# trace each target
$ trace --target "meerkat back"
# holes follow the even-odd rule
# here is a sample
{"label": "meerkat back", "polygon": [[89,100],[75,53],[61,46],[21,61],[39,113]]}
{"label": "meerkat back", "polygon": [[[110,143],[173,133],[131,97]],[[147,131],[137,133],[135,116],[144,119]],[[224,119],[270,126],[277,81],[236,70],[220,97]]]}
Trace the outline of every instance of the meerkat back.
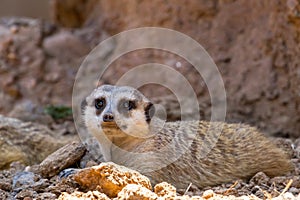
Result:
{"label": "meerkat back", "polygon": [[[186,128],[176,134],[185,134],[193,130],[197,131],[197,135],[193,139],[188,151],[181,156],[177,161],[160,170],[148,174],[155,183],[163,181],[167,181],[175,184],[179,188],[184,188],[191,183],[199,187],[212,186],[228,182],[239,179],[247,179],[259,172],[263,172],[270,177],[279,176],[291,171],[294,167],[287,155],[283,150],[279,148],[255,128],[242,124],[230,124],[218,122],[208,122],[202,121],[198,122],[186,122]],[[175,126],[171,123],[167,123],[166,126]],[[221,131],[219,134],[217,131]]]}

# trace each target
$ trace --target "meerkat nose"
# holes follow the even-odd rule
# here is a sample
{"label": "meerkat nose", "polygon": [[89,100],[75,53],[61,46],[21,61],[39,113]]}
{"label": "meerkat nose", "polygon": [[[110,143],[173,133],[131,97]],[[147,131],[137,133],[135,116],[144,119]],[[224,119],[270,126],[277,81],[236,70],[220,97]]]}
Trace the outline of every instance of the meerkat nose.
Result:
{"label": "meerkat nose", "polygon": [[112,113],[105,113],[103,116],[103,121],[106,122],[113,122],[114,121],[114,117]]}

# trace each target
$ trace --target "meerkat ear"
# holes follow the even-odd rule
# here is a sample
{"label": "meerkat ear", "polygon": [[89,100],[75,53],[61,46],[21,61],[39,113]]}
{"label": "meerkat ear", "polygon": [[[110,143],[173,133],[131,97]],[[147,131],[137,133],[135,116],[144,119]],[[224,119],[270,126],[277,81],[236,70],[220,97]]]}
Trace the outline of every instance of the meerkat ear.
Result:
{"label": "meerkat ear", "polygon": [[155,113],[155,108],[152,102],[148,102],[145,104],[145,108],[144,106],[146,120],[149,124],[151,120]]}

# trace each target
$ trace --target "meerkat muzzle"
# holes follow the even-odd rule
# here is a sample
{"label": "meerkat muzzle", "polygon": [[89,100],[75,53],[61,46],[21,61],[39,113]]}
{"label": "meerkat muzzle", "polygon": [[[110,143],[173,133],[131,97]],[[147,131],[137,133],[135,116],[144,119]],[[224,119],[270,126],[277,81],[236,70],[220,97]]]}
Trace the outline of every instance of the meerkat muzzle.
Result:
{"label": "meerkat muzzle", "polygon": [[112,113],[105,113],[103,116],[103,121],[106,122],[114,122],[114,117]]}
{"label": "meerkat muzzle", "polygon": [[102,122],[101,125],[102,128],[118,128],[118,125],[114,122]]}
{"label": "meerkat muzzle", "polygon": [[106,112],[108,113],[104,113],[103,118],[103,122],[101,124],[102,128],[118,128],[118,126],[114,119],[114,115],[110,112]]}

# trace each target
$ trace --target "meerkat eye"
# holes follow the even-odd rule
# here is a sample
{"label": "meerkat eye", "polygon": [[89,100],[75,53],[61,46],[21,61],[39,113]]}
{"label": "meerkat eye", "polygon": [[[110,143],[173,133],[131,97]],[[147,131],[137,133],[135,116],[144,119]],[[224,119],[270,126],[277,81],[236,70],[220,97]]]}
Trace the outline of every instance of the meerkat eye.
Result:
{"label": "meerkat eye", "polygon": [[105,99],[95,99],[95,108],[99,110],[103,108],[105,105]]}
{"label": "meerkat eye", "polygon": [[136,108],[136,103],[133,101],[126,101],[124,102],[124,106],[127,110],[131,110]]}

